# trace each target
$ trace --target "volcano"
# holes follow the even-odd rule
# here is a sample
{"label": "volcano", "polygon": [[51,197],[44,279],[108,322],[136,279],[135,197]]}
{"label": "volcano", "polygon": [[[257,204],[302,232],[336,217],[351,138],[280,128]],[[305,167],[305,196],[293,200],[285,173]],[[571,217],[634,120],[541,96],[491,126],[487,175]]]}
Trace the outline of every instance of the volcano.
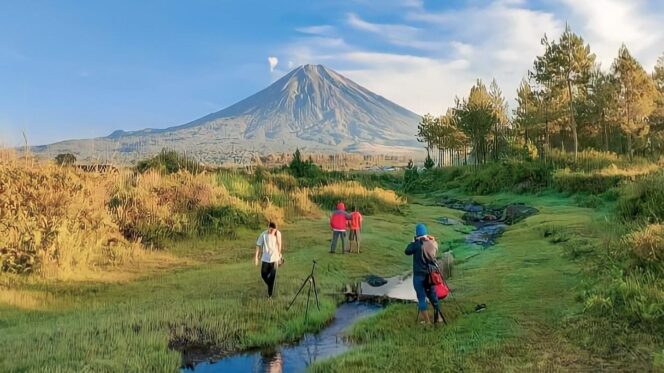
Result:
{"label": "volcano", "polygon": [[33,148],[36,152],[56,154],[66,152],[74,153],[81,159],[99,158],[99,151],[122,158],[138,158],[155,153],[164,148],[184,151],[204,161],[215,162],[227,159],[231,152],[250,152],[264,155],[277,152],[292,152],[296,147],[309,152],[336,153],[340,152],[379,153],[387,154],[421,147],[416,140],[417,124],[420,119],[418,115],[372,92],[331,69],[321,65],[304,65],[293,70],[263,90],[224,109],[182,125],[161,129],[147,129],[129,132],[118,130],[106,137],[87,140],[71,140]]}

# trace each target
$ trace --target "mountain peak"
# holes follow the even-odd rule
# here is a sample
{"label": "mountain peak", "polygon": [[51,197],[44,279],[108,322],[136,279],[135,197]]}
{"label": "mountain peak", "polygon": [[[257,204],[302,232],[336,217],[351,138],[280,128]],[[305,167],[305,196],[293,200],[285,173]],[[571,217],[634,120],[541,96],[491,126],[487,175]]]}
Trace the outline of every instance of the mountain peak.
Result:
{"label": "mountain peak", "polygon": [[[415,137],[420,116],[370,91],[328,67],[318,64],[305,64],[294,69],[261,91],[224,109],[183,125],[162,129],[149,129],[127,132],[119,130],[102,139],[108,142],[107,148],[123,154],[159,151],[163,147],[178,149],[185,146],[188,154],[200,154],[202,159],[219,159],[221,154],[250,150],[265,154],[273,152],[289,152],[298,147],[307,151],[324,152],[374,152],[381,148],[387,153],[403,147],[410,149],[421,148]],[[74,142],[68,142],[66,146],[73,146]]]}

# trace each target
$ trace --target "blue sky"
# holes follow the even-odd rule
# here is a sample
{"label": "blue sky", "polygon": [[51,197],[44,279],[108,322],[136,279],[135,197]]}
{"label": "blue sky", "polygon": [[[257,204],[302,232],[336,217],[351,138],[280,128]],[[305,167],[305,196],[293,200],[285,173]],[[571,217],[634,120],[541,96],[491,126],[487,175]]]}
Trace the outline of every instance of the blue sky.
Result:
{"label": "blue sky", "polygon": [[494,76],[509,99],[514,96],[514,91],[541,48],[538,42],[544,33],[556,37],[567,22],[588,41],[606,69],[623,41],[649,71],[664,51],[664,2],[640,0],[540,0],[536,1],[508,0],[434,1],[407,0],[297,1],[238,1],[206,0],[176,1],[136,0],[62,1],[7,0],[0,3],[0,145],[18,145],[24,130],[31,144],[41,144],[72,138],[104,136],[116,129],[129,130],[182,124],[225,107],[261,89],[300,63],[321,63],[417,113],[441,113],[452,103],[455,95],[464,95],[477,77],[488,81]]}

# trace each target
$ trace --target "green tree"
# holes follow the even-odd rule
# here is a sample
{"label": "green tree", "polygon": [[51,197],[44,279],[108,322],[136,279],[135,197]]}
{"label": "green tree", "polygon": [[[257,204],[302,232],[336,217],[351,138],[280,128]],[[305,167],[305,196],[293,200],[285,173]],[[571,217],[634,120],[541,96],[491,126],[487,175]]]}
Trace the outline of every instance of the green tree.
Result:
{"label": "green tree", "polygon": [[567,25],[564,32],[557,41],[549,43],[545,35],[541,43],[546,46],[544,55],[536,57],[534,76],[538,82],[552,89],[551,84],[565,87],[568,106],[568,125],[571,130],[574,143],[574,153],[576,158],[578,151],[578,143],[577,124],[575,120],[575,100],[584,97],[585,89],[590,77],[590,74],[595,63],[595,55],[591,53],[589,45],[585,44],[583,39],[571,31],[571,28]]}
{"label": "green tree", "polygon": [[537,128],[539,124],[539,106],[538,97],[526,79],[523,79],[517,91],[517,96],[516,98],[517,106],[514,112],[514,124],[516,127],[519,134],[523,136],[524,143],[526,143],[537,136]]}
{"label": "green tree", "polygon": [[472,145],[475,160],[475,164],[486,163],[488,150],[488,136],[490,132],[499,122],[499,120],[495,113],[490,95],[482,81],[478,79],[476,83],[471,89],[468,98],[459,103],[457,109],[455,110],[456,118],[459,128],[467,135]]}
{"label": "green tree", "polygon": [[55,161],[58,165],[63,166],[67,166],[72,165],[76,162],[76,158],[73,154],[69,153],[61,153],[63,154],[59,154],[55,157]]}
{"label": "green tree", "polygon": [[619,51],[618,56],[614,61],[612,67],[612,72],[618,88],[618,95],[617,104],[619,111],[619,123],[627,138],[627,150],[630,157],[633,152],[633,141],[635,137],[642,137],[647,135],[649,129],[648,124],[648,117],[652,114],[655,109],[659,93],[652,78],[647,74],[638,61],[633,58],[625,45],[622,45]]}
{"label": "green tree", "polygon": [[592,74],[589,84],[589,88],[588,99],[585,103],[585,117],[589,125],[594,127],[590,134],[601,134],[601,145],[605,151],[610,151],[610,138],[609,131],[613,122],[615,122],[615,109],[617,102],[617,87],[615,79],[609,74],[604,73],[597,68]]}
{"label": "green tree", "polygon": [[427,156],[424,163],[424,167],[428,170],[433,168],[435,166],[435,162],[433,160],[430,156],[429,152],[427,150]]}
{"label": "green tree", "polygon": [[431,114],[427,113],[421,119],[418,125],[418,132],[417,137],[418,141],[426,144],[427,150],[433,150],[435,136],[434,132],[435,118]]}
{"label": "green tree", "polygon": [[494,160],[498,160],[500,154],[506,150],[505,132],[509,124],[508,110],[509,110],[507,102],[494,77],[491,82],[488,93],[489,93],[492,108],[497,119],[491,131],[492,153]]}
{"label": "green tree", "polygon": [[653,79],[658,91],[658,96],[656,102],[656,107],[652,114],[651,114],[649,122],[652,128],[653,147],[661,154],[664,150],[664,53],[658,60],[653,75]]}

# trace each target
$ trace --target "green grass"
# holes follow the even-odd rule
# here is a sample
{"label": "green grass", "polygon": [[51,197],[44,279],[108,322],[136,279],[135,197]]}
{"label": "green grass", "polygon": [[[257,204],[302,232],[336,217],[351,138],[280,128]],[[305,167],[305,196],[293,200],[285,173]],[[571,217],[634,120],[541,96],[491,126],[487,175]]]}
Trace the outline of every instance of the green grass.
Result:
{"label": "green grass", "polygon": [[[542,212],[510,228],[499,241],[498,245],[469,260],[458,268],[454,277],[449,281],[455,298],[444,301],[443,308],[451,325],[437,328],[414,325],[415,311],[412,305],[394,306],[375,318],[361,322],[352,330],[352,336],[360,343],[360,347],[343,356],[316,365],[314,371],[348,371],[359,372],[368,371],[515,371],[590,370],[602,359],[583,350],[567,338],[564,328],[566,318],[582,311],[575,299],[575,288],[580,281],[579,266],[563,257],[561,248],[545,239],[540,232],[547,225],[565,225],[568,229],[581,231],[598,216],[590,210],[564,205],[560,199],[536,199],[528,197]],[[480,197],[476,199],[498,203],[516,196],[502,195],[495,198]],[[478,303],[486,303],[487,310],[480,313],[470,312]],[[461,314],[458,307],[469,314]]]}
{"label": "green grass", "polygon": [[[253,263],[255,232],[241,229],[233,240],[210,237],[166,243],[171,252],[198,264],[173,270],[156,271],[139,280],[116,284],[24,281],[20,278],[0,281],[0,285],[34,296],[30,300],[16,301],[11,305],[0,303],[0,371],[177,371],[182,359],[179,353],[169,348],[170,341],[211,348],[220,354],[298,339],[304,332],[319,330],[333,315],[341,286],[369,274],[392,276],[409,270],[411,258],[402,254],[416,222],[426,222],[445,250],[450,244],[459,263],[450,282],[455,298],[442,303],[450,326],[436,328],[416,325],[414,304],[393,304],[375,316],[358,323],[350,332],[359,345],[344,355],[314,364],[312,371],[515,371],[594,370],[598,367],[625,369],[649,369],[653,357],[646,352],[641,360],[615,360],[591,351],[578,339],[590,336],[571,333],[569,320],[581,315],[583,304],[576,299],[582,284],[582,262],[571,260],[564,243],[554,243],[541,232],[552,228],[574,237],[593,236],[593,228],[608,211],[583,208],[555,193],[537,195],[501,195],[474,197],[477,202],[496,204],[523,202],[537,207],[541,213],[509,228],[496,246],[485,250],[463,243],[463,233],[434,222],[439,216],[460,217],[462,212],[426,205],[437,199],[437,193],[415,199],[400,215],[380,214],[366,217],[361,255],[328,255],[329,233],[326,218],[296,221],[283,228],[286,263],[279,271],[275,301],[269,304],[265,299],[265,288]],[[290,313],[284,309],[307,274],[314,258],[318,260],[317,278],[322,294],[321,312],[312,312],[306,324],[300,303]],[[470,312],[477,303],[485,303],[488,309],[481,313]]]}
{"label": "green grass", "polygon": [[[255,236],[258,232],[240,231],[237,238],[231,241],[212,237],[170,243],[169,248],[173,253],[201,262],[193,267],[155,273],[146,278],[123,284],[17,282],[11,290],[47,294],[44,301],[33,304],[0,305],[0,371],[38,371],[45,368],[66,371],[139,371],[143,370],[174,371],[180,366],[180,354],[168,348],[169,341],[184,341],[192,345],[209,346],[220,352],[234,351],[298,339],[305,331],[315,331],[332,317],[338,299],[335,295],[343,285],[371,273],[387,276],[403,273],[409,268],[409,258],[402,253],[413,228],[414,215],[431,224],[437,213],[421,206],[413,206],[408,216],[379,215],[367,218],[362,255],[328,255],[329,235],[326,219],[297,221],[283,229],[286,263],[279,271],[276,300],[269,304],[265,299],[265,287],[253,262]],[[305,325],[303,314],[297,310],[286,312],[286,305],[310,270],[311,261],[318,258],[317,278],[323,294],[320,312],[314,312]],[[441,235],[445,228],[432,226],[433,233]]]}

